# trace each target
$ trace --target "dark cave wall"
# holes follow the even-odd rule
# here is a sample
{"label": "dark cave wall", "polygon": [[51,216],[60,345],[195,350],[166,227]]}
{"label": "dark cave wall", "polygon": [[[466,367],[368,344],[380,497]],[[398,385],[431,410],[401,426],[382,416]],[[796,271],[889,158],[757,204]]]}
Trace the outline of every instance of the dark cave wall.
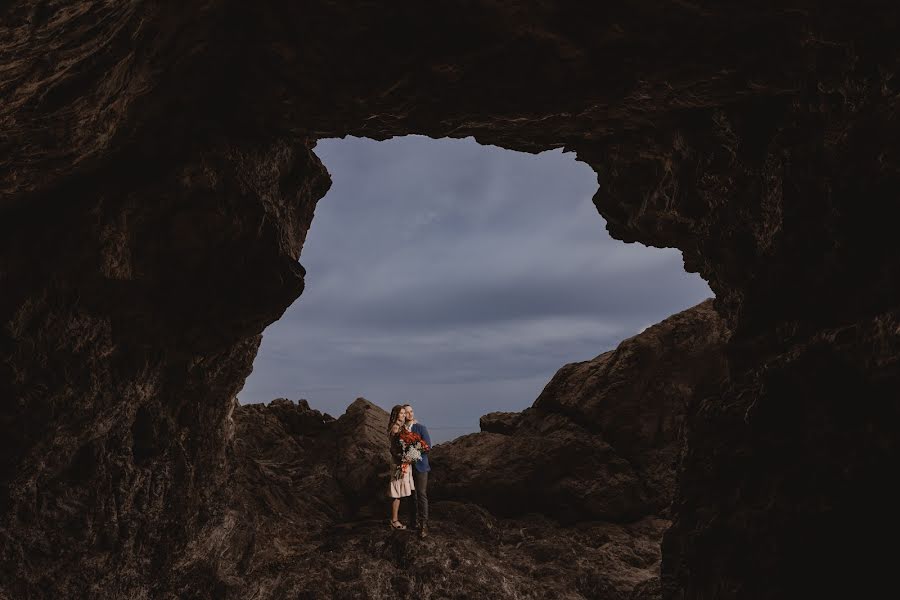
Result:
{"label": "dark cave wall", "polygon": [[93,588],[96,596],[117,597],[149,590],[203,596],[224,576],[195,537],[206,522],[219,520],[231,401],[252,366],[259,335],[302,292],[302,268],[295,263],[316,202],[327,190],[327,174],[309,149],[314,139],[351,134],[379,139],[409,133],[461,137],[528,152],[565,146],[598,171],[597,207],[618,239],[682,249],[686,267],[708,279],[733,335],[726,351],[730,376],[719,393],[694,399],[677,486],[673,525],[663,545],[663,588],[667,597],[775,597],[858,584],[876,589],[890,573],[871,543],[874,530],[893,540],[897,498],[882,485],[898,465],[898,248],[892,226],[897,217],[897,9],[892,3],[689,3],[644,1],[613,8],[574,2],[413,7],[303,2],[250,8],[235,2],[191,2],[166,10],[146,2],[112,5],[26,1],[2,8],[0,135],[0,323],[0,427],[0,569],[5,592],[19,597],[63,596]]}
{"label": "dark cave wall", "polygon": [[137,175],[145,188],[130,189],[141,165],[122,171],[116,166],[61,192],[58,213],[20,211],[22,221],[4,229],[3,312],[5,319],[3,377],[0,550],[3,591],[16,598],[47,597],[128,597],[179,589],[175,572],[194,574],[196,556],[189,547],[202,527],[221,518],[225,500],[222,491],[233,398],[250,372],[264,325],[278,318],[303,288],[303,270],[296,261],[317,200],[330,185],[326,171],[306,145],[276,142],[264,147],[233,142],[197,153],[188,166]]}
{"label": "dark cave wall", "polygon": [[701,273],[717,294],[717,305],[735,331],[728,348],[730,379],[718,394],[695,398],[673,511],[676,518],[663,543],[663,588],[666,598],[736,597],[743,598],[878,594],[887,587],[892,555],[873,551],[877,539],[893,539],[900,530],[895,509],[898,496],[885,488],[881,474],[897,469],[900,384],[897,308],[900,248],[892,231],[899,213],[895,197],[898,182],[897,51],[882,39],[862,35],[853,43],[810,39],[810,71],[788,101],[743,102],[710,111],[689,111],[671,133],[647,139],[648,162],[609,147],[591,156],[602,186],[595,199],[614,236],[683,249],[687,268]]}
{"label": "dark cave wall", "polygon": [[794,597],[806,595],[877,593],[886,586],[891,558],[869,550],[876,538],[892,539],[900,530],[893,506],[900,498],[884,487],[880,474],[896,469],[900,447],[896,423],[900,406],[900,364],[897,357],[900,248],[892,231],[900,212],[894,198],[899,181],[896,54],[876,42],[873,47],[833,44],[812,55],[815,72],[788,102],[745,103],[686,115],[664,143],[659,138],[647,140],[653,160],[638,162],[608,148],[590,158],[600,174],[601,189],[595,199],[615,236],[684,249],[686,268],[702,273],[717,295],[717,306],[735,331],[727,348],[731,376],[719,393],[695,399],[679,474],[674,523],[663,544],[663,580],[666,597]]}
{"label": "dark cave wall", "polygon": [[900,325],[896,311],[823,331],[792,344],[779,355],[766,358],[761,365],[735,375],[719,394],[698,400],[688,422],[687,445],[679,473],[678,495],[672,509],[678,518],[663,541],[663,581],[669,597],[735,597],[739,598],[794,597],[879,597],[889,588],[896,552],[876,550],[878,544],[894,538],[900,529],[895,508],[898,494],[886,483],[885,474],[896,472],[898,447],[898,340]]}

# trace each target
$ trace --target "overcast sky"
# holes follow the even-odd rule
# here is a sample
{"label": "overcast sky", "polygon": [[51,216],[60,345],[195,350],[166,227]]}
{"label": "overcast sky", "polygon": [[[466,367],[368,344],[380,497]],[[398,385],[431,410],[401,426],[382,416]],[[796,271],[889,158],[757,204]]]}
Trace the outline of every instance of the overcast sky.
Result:
{"label": "overcast sky", "polygon": [[612,240],[590,199],[598,187],[592,169],[559,150],[533,155],[483,146],[474,141],[409,136],[380,142],[355,138],[319,141],[315,151],[331,173],[334,185],[319,203],[300,261],[306,269],[306,290],[279,321],[267,327],[252,373],[238,397],[243,404],[269,401],[274,398],[307,399],[313,407],[337,417],[360,395],[387,409],[398,403],[411,403],[436,442],[478,430],[478,418],[487,412],[519,410],[531,405],[555,371],[566,363],[591,359],[647,326],[713,295],[700,276],[684,273],[681,253]]}

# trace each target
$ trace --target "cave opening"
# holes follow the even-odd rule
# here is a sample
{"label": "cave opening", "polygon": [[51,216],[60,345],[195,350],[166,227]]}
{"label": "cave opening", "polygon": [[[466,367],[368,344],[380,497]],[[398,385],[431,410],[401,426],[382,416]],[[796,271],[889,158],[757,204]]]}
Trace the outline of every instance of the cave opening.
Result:
{"label": "cave opening", "polygon": [[560,149],[531,154],[478,144],[473,138],[457,139],[410,135],[381,141],[351,137],[320,140],[314,150],[332,175],[332,187],[318,205],[300,260],[306,271],[306,290],[265,333],[253,369],[237,399],[243,404],[266,403],[276,398],[305,399],[316,409],[338,416],[359,395],[386,409],[396,403],[414,403],[437,443],[479,430],[479,417],[492,411],[518,411],[530,406],[553,375],[564,364],[591,359],[651,325],[713,295],[703,278],[685,271],[679,251],[623,243],[610,237],[591,199],[597,190],[597,176],[591,168]]}
{"label": "cave opening", "polygon": [[[455,597],[712,598],[880,597],[895,586],[893,556],[878,540],[898,537],[900,496],[887,485],[900,460],[900,296],[895,191],[900,185],[897,3],[780,6],[775,3],[466,3],[465,9],[446,3],[182,3],[167,12],[150,3],[78,3],[66,11],[26,0],[3,11],[0,200],[4,233],[0,277],[0,440],[0,598]],[[543,415],[556,420],[552,435],[496,420],[490,430],[437,447],[434,496],[442,526],[424,551],[387,537],[382,503],[371,525],[331,527],[348,504],[384,489],[373,474],[384,466],[384,426],[376,426],[362,457],[348,440],[365,440],[366,424],[338,420],[325,436],[307,435],[318,423],[291,423],[314,411],[233,403],[250,372],[263,329],[282,316],[304,286],[298,250],[327,177],[308,147],[311,139],[357,134],[382,139],[410,132],[465,137],[520,150],[570,147],[601,175],[597,203],[615,238],[680,249],[716,292],[716,303],[653,327],[617,356],[634,362],[600,383],[635,383],[604,398],[587,368],[559,379],[585,394],[558,394]],[[290,310],[303,311],[326,286],[312,257],[323,218],[319,219],[302,262],[310,269],[306,295]],[[643,419],[650,394],[682,412],[683,420]],[[564,530],[544,516],[564,502],[583,521]],[[294,386],[261,396],[300,396],[327,409],[321,393]],[[496,501],[519,500],[519,519],[497,520]],[[591,394],[622,412],[577,412]],[[602,435],[574,435],[573,414],[598,427]],[[339,411],[357,393],[385,402],[369,387],[341,392]],[[407,364],[391,376],[406,385],[417,371]],[[568,447],[591,443],[574,465]],[[287,356],[287,368],[301,374],[299,357]],[[516,256],[541,245],[526,237]],[[439,425],[414,397],[422,420]],[[649,521],[622,528],[639,511]],[[354,364],[332,360],[345,377]],[[522,258],[526,274],[546,274]],[[263,343],[264,360],[280,322]],[[347,294],[372,300],[359,285]],[[545,234],[544,221],[526,231]]]}

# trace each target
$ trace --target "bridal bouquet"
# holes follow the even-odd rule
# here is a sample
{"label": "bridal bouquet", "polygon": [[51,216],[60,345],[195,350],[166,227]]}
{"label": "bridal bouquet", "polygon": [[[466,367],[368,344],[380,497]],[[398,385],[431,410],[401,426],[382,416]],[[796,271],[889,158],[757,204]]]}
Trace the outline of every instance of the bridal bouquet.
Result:
{"label": "bridal bouquet", "polygon": [[430,447],[420,435],[411,431],[401,431],[399,437],[402,447],[401,464],[396,466],[394,476],[395,480],[404,477],[410,464],[420,459],[422,455],[430,451]]}

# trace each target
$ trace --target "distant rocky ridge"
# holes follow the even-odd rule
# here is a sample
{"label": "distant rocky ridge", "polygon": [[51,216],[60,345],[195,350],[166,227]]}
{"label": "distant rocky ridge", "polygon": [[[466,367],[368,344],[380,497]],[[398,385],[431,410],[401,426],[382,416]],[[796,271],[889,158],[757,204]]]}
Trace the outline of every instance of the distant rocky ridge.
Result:
{"label": "distant rocky ridge", "polygon": [[665,512],[672,498],[681,422],[689,399],[715,383],[723,368],[722,345],[727,331],[708,301],[667,319],[592,360],[562,367],[533,405],[521,413],[491,413],[481,418],[482,431],[436,446],[432,454],[432,535],[426,540],[387,528],[387,412],[360,397],[337,419],[313,409],[304,401],[277,399],[266,405],[235,405],[228,484],[229,500],[226,522],[207,531],[205,553],[221,557],[216,571],[198,575],[185,596],[211,586],[229,597],[280,598],[404,597],[413,593],[419,598],[658,598],[661,537],[669,524]]}

